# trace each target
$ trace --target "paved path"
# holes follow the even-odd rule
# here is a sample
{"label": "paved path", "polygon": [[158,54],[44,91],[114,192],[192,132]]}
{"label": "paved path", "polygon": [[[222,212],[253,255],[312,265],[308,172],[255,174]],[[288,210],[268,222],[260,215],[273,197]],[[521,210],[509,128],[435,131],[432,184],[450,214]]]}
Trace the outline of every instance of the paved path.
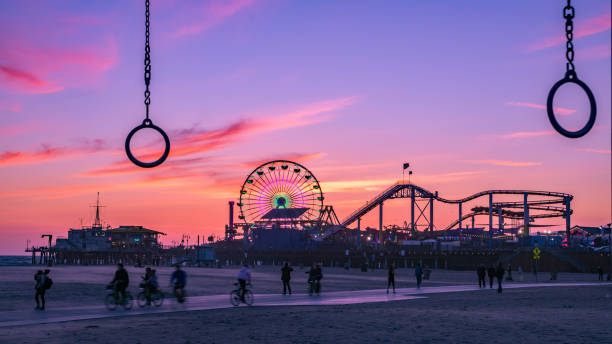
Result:
{"label": "paved path", "polygon": [[[0,327],[28,325],[90,319],[96,319],[121,316],[130,316],[146,314],[233,308],[229,301],[229,295],[214,295],[212,296],[199,296],[187,298],[187,302],[181,305],[176,303],[174,299],[166,300],[161,308],[139,308],[135,302],[133,310],[125,311],[119,307],[114,311],[107,311],[103,305],[70,307],[66,308],[50,309],[43,311],[30,310],[26,311],[9,311],[0,313]],[[425,298],[425,294],[456,292],[478,291],[489,290],[489,288],[481,289],[472,285],[447,286],[429,287],[423,289],[409,288],[396,289],[396,294],[387,294],[385,289],[350,291],[325,292],[320,296],[310,296],[306,294],[294,294],[290,296],[286,296],[275,294],[256,294],[254,306],[293,306],[316,305],[344,305],[362,303],[395,301]],[[504,289],[542,287],[567,287],[612,285],[612,283],[526,283],[522,284],[505,284]]]}

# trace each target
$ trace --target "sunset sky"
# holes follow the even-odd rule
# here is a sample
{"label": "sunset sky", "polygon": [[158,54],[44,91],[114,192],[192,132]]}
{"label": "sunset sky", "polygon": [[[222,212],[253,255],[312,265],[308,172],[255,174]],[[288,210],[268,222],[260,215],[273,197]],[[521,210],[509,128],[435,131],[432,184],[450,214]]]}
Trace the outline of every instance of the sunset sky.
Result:
{"label": "sunset sky", "polygon": [[[487,189],[532,189],[574,194],[572,224],[597,226],[611,222],[611,9],[609,0],[575,1],[575,60],[577,76],[591,87],[597,101],[598,115],[594,129],[581,139],[567,139],[554,132],[544,110],[548,91],[565,73],[564,1],[316,1],[252,0],[202,1],[151,0],[152,96],[151,119],[169,134],[173,149],[163,166],[146,170],[129,163],[123,149],[126,134],[143,120],[144,1],[0,1],[0,254],[23,254],[28,238],[34,245],[42,244],[41,233],[65,236],[69,228],[92,223],[97,192],[101,193],[103,223],[113,225],[140,225],[168,233],[163,242],[180,241],[181,234],[222,235],[227,219],[227,201],[236,200],[245,177],[259,163],[275,159],[293,160],[307,166],[321,182],[326,204],[333,205],[340,219],[402,177],[402,163],[409,161],[414,172],[411,181],[448,198],[460,198]],[[577,87],[567,86],[558,91],[555,104],[560,122],[569,128],[581,126],[587,121],[588,99]],[[410,217],[407,200],[396,200],[385,204],[385,224],[401,224]],[[435,228],[443,228],[456,218],[457,207],[439,207],[435,214]],[[134,146],[161,151],[154,134],[135,136]],[[361,224],[377,226],[378,214],[373,211]],[[563,218],[544,222],[562,226]]]}

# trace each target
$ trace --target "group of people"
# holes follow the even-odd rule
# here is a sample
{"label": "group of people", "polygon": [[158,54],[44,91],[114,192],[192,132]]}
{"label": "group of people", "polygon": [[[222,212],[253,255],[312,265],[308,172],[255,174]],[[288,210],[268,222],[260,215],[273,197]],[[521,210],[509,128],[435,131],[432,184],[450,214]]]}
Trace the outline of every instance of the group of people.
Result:
{"label": "group of people", "polygon": [[[321,279],[323,278],[322,267],[318,264],[312,264],[309,271],[307,271],[308,277],[307,281],[309,285],[309,295],[315,293],[318,295],[320,294],[321,286]],[[294,270],[289,265],[286,261],[281,269],[281,279],[283,287],[283,295],[287,294],[291,295],[292,291],[290,283],[291,279],[291,274]]]}
{"label": "group of people", "polygon": [[[38,270],[34,277],[35,281],[35,292],[36,310],[45,310],[45,293],[52,286],[53,282],[49,275],[50,269],[43,270]],[[129,275],[123,264],[119,263],[115,272],[113,279],[108,286],[124,300],[126,296],[126,292],[130,282]],[[187,276],[186,272],[182,270],[179,264],[176,264],[176,270],[171,274],[170,282],[178,302],[184,302],[186,280]],[[141,277],[143,282],[139,285],[144,289],[148,305],[151,301],[151,293],[159,287],[156,271],[148,266],[145,270],[145,275]]]}
{"label": "group of people", "polygon": [[499,263],[496,269],[492,264],[488,269],[482,264],[480,264],[477,269],[477,274],[478,278],[479,288],[486,288],[487,283],[486,282],[486,277],[489,276],[489,284],[490,288],[493,288],[494,279],[497,278],[498,286],[498,290],[497,288],[498,293],[502,293],[502,284],[503,278],[505,274],[505,269],[503,268],[501,263]]}
{"label": "group of people", "polygon": [[[390,288],[392,288],[392,292],[395,293],[395,267],[393,264],[389,264],[388,269],[387,292],[388,295]],[[420,263],[419,262],[415,268],[415,276],[417,284],[417,288],[420,289],[422,284],[423,276],[423,269]]]}

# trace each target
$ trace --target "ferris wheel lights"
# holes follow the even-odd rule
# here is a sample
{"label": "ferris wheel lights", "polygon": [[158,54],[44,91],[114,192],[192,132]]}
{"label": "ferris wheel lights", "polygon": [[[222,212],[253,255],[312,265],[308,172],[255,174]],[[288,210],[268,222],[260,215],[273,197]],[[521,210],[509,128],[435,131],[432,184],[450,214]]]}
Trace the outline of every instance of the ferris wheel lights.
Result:
{"label": "ferris wheel lights", "polygon": [[256,223],[273,210],[283,209],[288,210],[288,214],[298,214],[300,221],[314,221],[320,216],[323,206],[323,194],[317,178],[305,167],[295,162],[283,160],[275,160],[263,164],[256,168],[246,178],[240,190],[240,197],[237,204],[240,208],[241,219],[248,223]]}

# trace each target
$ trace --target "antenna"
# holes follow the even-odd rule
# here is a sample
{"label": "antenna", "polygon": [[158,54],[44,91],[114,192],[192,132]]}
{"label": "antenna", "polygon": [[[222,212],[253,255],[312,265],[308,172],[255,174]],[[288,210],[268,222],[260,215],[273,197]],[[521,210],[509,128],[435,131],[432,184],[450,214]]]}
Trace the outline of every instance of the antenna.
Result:
{"label": "antenna", "polygon": [[[96,214],[94,223],[92,227],[102,228],[100,217],[100,208],[105,206],[100,205],[100,201],[99,192],[97,194],[97,201],[95,206],[96,209]],[[94,206],[90,206],[93,207],[94,207]]]}

